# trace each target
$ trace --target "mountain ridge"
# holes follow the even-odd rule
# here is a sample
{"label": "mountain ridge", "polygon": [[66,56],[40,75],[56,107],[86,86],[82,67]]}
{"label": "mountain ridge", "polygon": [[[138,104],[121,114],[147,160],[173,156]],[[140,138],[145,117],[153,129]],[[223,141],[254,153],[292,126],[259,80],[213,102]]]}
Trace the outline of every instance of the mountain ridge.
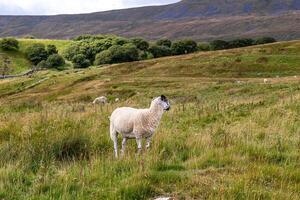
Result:
{"label": "mountain ridge", "polygon": [[[20,36],[30,34],[40,38],[61,39],[66,39],[74,37],[81,34],[116,34],[129,37],[144,37],[151,40],[157,39],[160,37],[168,37],[175,39],[185,37],[199,40],[226,39],[232,30],[225,30],[224,26],[240,23],[240,28],[235,26],[233,37],[244,37],[248,35],[252,37],[260,36],[264,32],[281,40],[300,38],[300,34],[290,34],[290,30],[296,30],[298,33],[299,25],[294,21],[300,17],[300,1],[296,0],[250,0],[246,1],[234,0],[225,0],[227,1],[215,0],[211,1],[205,0],[183,0],[179,2],[167,5],[142,7],[91,13],[87,14],[75,14],[44,16],[0,16],[0,37],[11,36]],[[213,19],[219,22],[217,23],[208,24]],[[170,28],[165,30],[165,24]],[[240,22],[235,18],[240,17]],[[187,27],[193,31],[186,29],[183,27]],[[219,21],[223,19],[223,24]],[[270,30],[266,31],[267,26]],[[220,30],[218,34],[217,28]],[[251,29],[251,34],[248,33]]]}

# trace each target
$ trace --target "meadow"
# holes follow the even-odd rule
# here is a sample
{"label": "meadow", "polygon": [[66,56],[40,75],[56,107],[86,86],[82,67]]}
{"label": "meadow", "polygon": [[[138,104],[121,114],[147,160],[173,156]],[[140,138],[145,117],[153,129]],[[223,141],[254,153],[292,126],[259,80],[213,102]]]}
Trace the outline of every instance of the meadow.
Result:
{"label": "meadow", "polygon": [[[30,78],[25,77],[13,79],[0,80],[0,199],[151,199],[161,196],[171,196],[177,199],[300,199],[300,123],[299,119],[300,107],[300,41],[293,41],[222,51],[206,52],[135,62],[61,71],[47,70],[38,72]],[[124,158],[116,160],[113,155],[113,144],[109,137],[109,116],[114,109],[121,106],[148,107],[152,98],[163,94],[171,100],[171,110],[166,112],[154,137],[151,149],[136,156],[136,144],[134,140],[130,141]],[[91,104],[94,97],[106,95],[112,103],[102,106],[95,106]],[[267,84],[263,84],[264,77],[271,81]],[[119,102],[114,102],[114,98],[120,98]]]}

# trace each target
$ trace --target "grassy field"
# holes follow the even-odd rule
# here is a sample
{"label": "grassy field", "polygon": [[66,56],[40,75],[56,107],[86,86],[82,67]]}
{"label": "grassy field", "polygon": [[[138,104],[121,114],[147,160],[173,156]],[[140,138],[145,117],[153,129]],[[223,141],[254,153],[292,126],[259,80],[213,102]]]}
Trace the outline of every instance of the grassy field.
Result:
{"label": "grassy field", "polygon": [[20,48],[18,52],[10,51],[4,51],[0,50],[0,59],[3,59],[3,56],[7,56],[11,62],[10,66],[12,70],[9,74],[18,74],[23,72],[32,68],[32,64],[27,60],[24,54],[26,48],[30,45],[36,43],[42,43],[46,45],[50,44],[54,44],[57,48],[59,52],[61,54],[66,47],[71,41],[67,40],[51,40],[31,39],[18,39]]}
{"label": "grassy field", "polygon": [[[0,80],[0,199],[152,199],[159,196],[170,196],[180,199],[300,199],[300,69],[300,41],[293,41],[269,45],[222,51],[201,53],[93,68],[82,70],[50,71],[42,71],[30,78]],[[136,155],[136,144],[134,140],[129,142],[125,158],[116,161],[113,156],[113,144],[110,140],[108,130],[110,113],[119,106],[148,107],[152,98],[162,94],[171,99],[172,109],[164,115],[162,122],[154,137],[151,149],[140,156]],[[105,95],[113,102],[102,107],[92,105],[91,101],[99,95]],[[267,85],[262,82],[266,77],[271,81]],[[113,100],[118,97],[121,101],[116,104]]]}

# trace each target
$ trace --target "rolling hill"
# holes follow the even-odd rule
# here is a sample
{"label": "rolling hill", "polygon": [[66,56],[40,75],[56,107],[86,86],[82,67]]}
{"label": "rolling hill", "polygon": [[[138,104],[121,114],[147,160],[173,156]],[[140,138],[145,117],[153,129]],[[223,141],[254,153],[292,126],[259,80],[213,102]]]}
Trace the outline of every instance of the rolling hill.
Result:
{"label": "rolling hill", "polygon": [[115,34],[130,37],[141,36],[151,40],[167,37],[172,39],[183,38],[191,38],[199,40],[228,39],[243,37],[254,37],[266,35],[275,37],[280,40],[285,40],[296,39],[300,37],[300,27],[298,22],[300,18],[300,4],[298,0],[250,0],[246,1],[236,0],[225,1],[217,0],[210,1],[206,0],[184,0],[177,3],[163,6],[155,6],[117,10],[96,13],[69,15],[45,16],[0,16],[0,37],[9,36],[19,36],[30,34],[40,38],[53,38],[64,39],[71,38],[78,35],[87,33],[92,34]]}
{"label": "rolling hill", "polygon": [[[25,77],[12,79],[0,80],[0,199],[119,199],[126,200],[137,199],[146,200],[161,196],[171,196],[177,199],[300,199],[299,143],[300,81],[300,40],[238,49],[210,52],[199,52],[194,54],[82,69],[59,71],[51,70],[41,71],[29,78]],[[151,149],[140,156],[136,155],[136,144],[134,140],[129,142],[125,157],[119,160],[113,159],[113,145],[109,136],[109,116],[114,109],[121,106],[148,107],[152,97],[164,94],[171,100],[171,110],[165,114],[159,128],[155,134]],[[92,105],[92,99],[105,94],[110,100],[109,104],[102,106]],[[271,83],[264,84],[263,79],[267,77]],[[120,102],[114,102],[114,98],[120,98]]]}

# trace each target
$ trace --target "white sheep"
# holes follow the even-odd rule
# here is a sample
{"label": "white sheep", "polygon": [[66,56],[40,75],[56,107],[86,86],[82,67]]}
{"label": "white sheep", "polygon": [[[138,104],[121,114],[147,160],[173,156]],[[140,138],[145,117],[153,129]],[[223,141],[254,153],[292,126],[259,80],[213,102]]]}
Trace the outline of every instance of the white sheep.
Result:
{"label": "white sheep", "polygon": [[103,96],[96,98],[93,102],[93,104],[106,104],[108,101],[106,97],[104,96]]}
{"label": "white sheep", "polygon": [[270,80],[266,79],[264,79],[264,83],[266,84],[272,82]]}
{"label": "white sheep", "polygon": [[117,141],[118,133],[122,134],[123,139],[122,144],[121,155],[124,155],[125,149],[127,139],[136,139],[137,144],[138,148],[138,153],[140,153],[142,146],[142,138],[146,138],[146,148],[150,148],[150,142],[155,130],[158,126],[163,115],[164,111],[168,111],[170,108],[170,104],[167,98],[163,95],[152,100],[150,108],[146,109],[138,109],[127,107],[118,108],[114,110],[110,118],[110,136],[114,143],[114,147],[115,157],[118,158],[118,146]]}
{"label": "white sheep", "polygon": [[120,100],[121,99],[117,98],[116,97],[115,102],[119,102]]}

